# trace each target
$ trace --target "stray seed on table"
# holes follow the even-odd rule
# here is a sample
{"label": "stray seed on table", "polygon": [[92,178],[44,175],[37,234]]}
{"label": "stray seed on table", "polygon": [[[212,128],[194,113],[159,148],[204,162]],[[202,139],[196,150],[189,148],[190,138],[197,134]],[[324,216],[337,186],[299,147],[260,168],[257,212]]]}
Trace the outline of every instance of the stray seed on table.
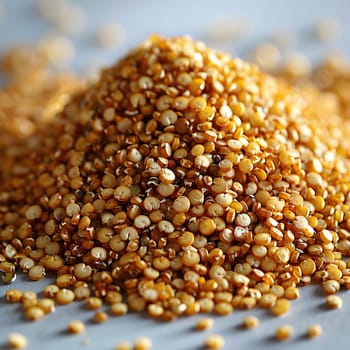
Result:
{"label": "stray seed on table", "polygon": [[73,320],[68,323],[67,329],[69,333],[75,334],[79,334],[85,331],[85,324],[81,321],[77,320]]}
{"label": "stray seed on table", "polygon": [[244,318],[242,322],[242,326],[247,329],[252,329],[258,327],[259,323],[259,319],[257,317],[253,316],[248,316]]}
{"label": "stray seed on table", "polygon": [[102,311],[98,311],[100,312],[96,312],[93,317],[94,322],[99,323],[103,323],[107,321],[108,320],[108,316],[106,312]]}
{"label": "stray seed on table", "polygon": [[199,320],[198,319],[196,326],[197,329],[201,331],[209,329],[213,327],[214,322],[212,318],[203,318]]}
{"label": "stray seed on table", "polygon": [[313,324],[315,325],[310,325],[307,329],[307,336],[310,338],[314,338],[319,337],[322,333],[322,326],[318,324]]}
{"label": "stray seed on table", "polygon": [[334,309],[341,308],[343,304],[343,301],[341,297],[336,295],[328,295],[326,298],[326,303],[330,308]]}
{"label": "stray seed on table", "polygon": [[45,314],[43,310],[40,308],[36,306],[32,306],[26,310],[26,318],[31,321],[35,321],[39,320],[43,318]]}
{"label": "stray seed on table", "polygon": [[17,333],[9,333],[7,339],[8,346],[12,349],[23,349],[27,347],[27,339],[23,334]]}
{"label": "stray seed on table", "polygon": [[210,335],[205,338],[205,343],[204,341],[205,348],[210,349],[221,349],[224,345],[224,339],[221,335],[217,335],[213,334],[214,335]]}
{"label": "stray seed on table", "polygon": [[115,346],[114,350],[132,350],[133,348],[132,344],[128,342],[123,341],[125,342],[120,342]]}
{"label": "stray seed on table", "polygon": [[283,341],[287,340],[292,336],[293,332],[293,327],[289,325],[283,325],[281,326],[280,326],[276,329],[275,336],[277,340]]}
{"label": "stray seed on table", "polygon": [[152,347],[152,342],[150,338],[146,337],[138,337],[135,341],[134,346],[134,350],[150,350]]}

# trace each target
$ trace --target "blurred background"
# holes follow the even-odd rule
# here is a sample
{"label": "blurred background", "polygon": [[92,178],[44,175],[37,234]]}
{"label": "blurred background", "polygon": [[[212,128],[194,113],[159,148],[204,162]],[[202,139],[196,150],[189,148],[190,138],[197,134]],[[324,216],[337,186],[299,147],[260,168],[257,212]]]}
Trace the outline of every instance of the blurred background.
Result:
{"label": "blurred background", "polygon": [[21,43],[35,43],[47,51],[53,64],[58,67],[72,67],[75,71],[87,76],[93,75],[99,67],[113,62],[131,47],[144,40],[152,33],[170,36],[187,34],[204,41],[209,45],[259,63],[264,69],[269,70],[292,57],[296,57],[300,60],[310,59],[314,62],[330,53],[350,55],[350,42],[345,34],[350,30],[350,2],[346,0],[296,0],[292,1],[268,0],[261,1],[257,0],[205,0],[197,1],[179,0],[173,1],[145,0],[100,0],[0,0],[0,52],[14,45]]}

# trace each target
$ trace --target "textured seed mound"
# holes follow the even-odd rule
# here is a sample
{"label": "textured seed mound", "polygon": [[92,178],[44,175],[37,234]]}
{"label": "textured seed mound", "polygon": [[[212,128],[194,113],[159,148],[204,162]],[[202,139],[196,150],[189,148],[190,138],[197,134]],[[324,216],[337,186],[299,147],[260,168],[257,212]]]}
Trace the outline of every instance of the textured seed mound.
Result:
{"label": "textured seed mound", "polygon": [[35,146],[23,152],[22,161],[4,174],[0,186],[0,220],[1,260],[12,263],[1,263],[9,270],[14,265],[28,272],[31,279],[41,279],[49,269],[56,271],[61,285],[76,290],[78,281],[90,281],[94,295],[102,297],[113,291],[126,291],[128,308],[140,311],[146,309],[151,316],[169,319],[185,314],[214,311],[220,314],[229,314],[233,307],[251,308],[258,304],[264,307],[275,307],[274,314],[287,313],[290,304],[284,299],[275,305],[277,298],[297,298],[297,286],[310,283],[313,277],[319,282],[331,281],[328,290],[336,291],[342,284],[350,288],[350,273],[341,257],[349,255],[350,243],[350,161],[350,124],[338,117],[338,106],[334,99],[310,89],[297,91],[286,84],[260,72],[257,67],[210,49],[188,38],[165,39],[153,37],[110,68],[103,71],[99,81],[72,101],[44,132],[35,134]]}

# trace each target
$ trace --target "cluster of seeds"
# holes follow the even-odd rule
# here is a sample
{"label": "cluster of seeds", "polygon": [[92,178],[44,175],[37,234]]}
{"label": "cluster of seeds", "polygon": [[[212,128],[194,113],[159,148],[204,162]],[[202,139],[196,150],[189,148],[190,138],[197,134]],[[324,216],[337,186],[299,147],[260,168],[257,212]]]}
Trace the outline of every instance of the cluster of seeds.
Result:
{"label": "cluster of seeds", "polygon": [[47,55],[41,50],[32,46],[22,46],[10,48],[0,59],[0,73],[6,77],[6,85],[1,87],[0,102],[0,125],[1,145],[6,146],[4,138],[12,136],[27,136],[33,134],[40,124],[50,119],[55,115],[62,110],[64,105],[68,102],[70,95],[76,92],[81,88],[81,84],[76,77],[71,74],[65,73],[53,73],[49,68],[49,61]]}
{"label": "cluster of seeds", "polygon": [[[42,280],[50,270],[56,274],[56,283],[46,286],[43,300],[13,291],[7,293],[8,300],[22,302],[28,319],[37,320],[54,310],[55,304],[68,304],[75,300],[86,300],[87,307],[96,311],[94,321],[102,323],[108,315],[99,309],[104,301],[110,305],[111,314],[119,316],[131,311],[145,311],[149,316],[169,321],[183,315],[214,312],[219,315],[229,315],[235,308],[250,309],[257,306],[270,309],[273,315],[280,316],[289,312],[291,300],[299,297],[298,287],[315,281],[324,285],[329,307],[341,307],[341,299],[334,294],[341,288],[350,288],[350,264],[342,259],[350,254],[350,122],[343,119],[340,106],[334,98],[306,86],[297,91],[284,82],[261,73],[257,67],[209,49],[203,44],[187,38],[164,39],[154,36],[112,67],[104,70],[98,82],[73,98],[63,111],[40,128],[14,153],[6,153],[2,160],[4,164],[0,186],[0,270],[12,276],[15,270],[22,270],[32,280]],[[212,337],[206,343],[209,348],[222,344],[222,338]],[[246,319],[244,324],[248,329],[257,326],[256,319]],[[208,329],[211,322],[203,321],[197,328]],[[73,324],[70,331],[78,333],[81,327]],[[283,328],[279,333],[283,338],[287,334]]]}
{"label": "cluster of seeds", "polygon": [[[70,95],[80,90],[82,86],[78,79],[71,74],[63,73],[54,73],[50,70],[47,58],[41,51],[34,47],[26,46],[19,46],[9,50],[0,59],[0,73],[6,78],[5,85],[0,87],[0,139],[1,159],[0,164],[1,182],[8,176],[12,177],[12,172],[20,171],[21,167],[15,168],[19,162],[26,167],[25,162],[32,163],[31,159],[24,157],[30,154],[30,150],[38,151],[36,136],[29,140],[30,136],[37,133],[43,133],[49,121],[59,112],[70,99]],[[22,260],[23,267],[32,265],[30,260]],[[11,281],[11,273],[6,276]],[[3,267],[4,273],[7,267]]]}

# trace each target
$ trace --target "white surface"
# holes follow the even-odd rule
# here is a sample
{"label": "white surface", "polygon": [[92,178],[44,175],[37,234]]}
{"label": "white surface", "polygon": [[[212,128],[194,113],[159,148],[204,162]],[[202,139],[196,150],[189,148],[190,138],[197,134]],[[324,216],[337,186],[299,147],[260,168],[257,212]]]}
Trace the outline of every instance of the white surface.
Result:
{"label": "white surface", "polygon": [[[106,324],[96,325],[90,322],[93,312],[86,310],[80,302],[64,307],[58,307],[55,313],[38,322],[31,323],[24,320],[23,313],[19,311],[19,306],[5,303],[3,296],[7,288],[16,288],[40,291],[48,281],[33,283],[21,277],[12,286],[0,286],[0,349],[6,349],[6,336],[9,331],[20,331],[28,337],[30,349],[56,350],[69,349],[112,349],[121,340],[133,341],[138,336],[151,336],[154,345],[152,349],[200,349],[207,333],[218,333],[224,335],[226,343],[225,349],[328,349],[332,347],[339,349],[347,349],[350,336],[350,318],[349,314],[350,296],[347,290],[340,294],[344,297],[343,309],[330,311],[325,308],[322,288],[318,286],[302,288],[300,299],[292,302],[292,312],[283,318],[272,317],[268,311],[261,310],[245,311],[236,311],[228,317],[215,317],[215,325],[213,329],[204,333],[192,330],[199,316],[186,318],[170,323],[160,323],[138,314],[132,314],[121,318],[111,317]],[[221,17],[244,18],[253,26],[251,34],[235,44],[223,46],[244,56],[256,43],[264,39],[277,30],[286,31],[294,30],[298,35],[297,45],[291,51],[296,50],[304,52],[315,60],[330,49],[341,49],[350,54],[350,43],[346,34],[350,31],[350,2],[346,0],[263,0],[226,0],[176,1],[134,0],[122,1],[102,0],[76,1],[86,10],[88,17],[88,29],[83,33],[72,37],[77,49],[77,55],[73,66],[77,69],[82,69],[91,62],[113,62],[130,47],[143,40],[151,33],[157,32],[165,36],[189,34],[195,38],[204,40],[207,27],[213,20]],[[51,25],[36,15],[32,0],[8,0],[3,2],[6,8],[6,16],[0,19],[0,50],[14,43],[38,40],[54,30]],[[102,51],[94,44],[94,34],[100,23],[115,21],[124,25],[126,32],[125,44],[118,50]],[[310,33],[312,26],[317,19],[325,16],[336,16],[342,25],[344,34],[339,40],[327,46],[312,40]],[[276,326],[289,322],[295,329],[292,340],[282,343],[272,340]],[[79,335],[68,335],[65,331],[67,323],[73,319],[80,319],[87,322],[86,333]],[[259,328],[251,331],[242,330],[239,326],[244,316],[257,314],[261,322]],[[324,329],[323,335],[317,340],[308,340],[304,336],[307,327],[314,323],[321,323]],[[82,345],[88,340],[90,345]]]}
{"label": "white surface", "polygon": [[[0,335],[0,350],[7,349],[5,345],[7,332],[18,331],[26,335],[29,341],[29,349],[51,350],[74,349],[99,349],[104,350],[113,349],[118,342],[126,340],[132,342],[139,336],[147,336],[151,338],[154,344],[153,349],[182,350],[200,350],[207,334],[216,333],[224,335],[226,344],[225,349],[242,349],[246,350],[257,349],[297,349],[301,350],[312,349],[325,350],[335,346],[337,350],[349,349],[350,321],[349,314],[350,296],[347,291],[339,294],[345,299],[343,308],[336,310],[329,310],[326,306],[324,300],[324,294],[320,286],[312,286],[301,289],[301,298],[292,302],[291,313],[283,317],[272,316],[269,310],[256,309],[249,311],[235,310],[231,315],[224,317],[212,316],[215,320],[213,329],[203,332],[195,330],[196,321],[204,315],[184,317],[170,323],[159,322],[138,314],[131,314],[121,317],[110,316],[109,320],[103,324],[94,324],[91,320],[94,312],[86,309],[83,302],[76,302],[67,306],[57,306],[56,311],[40,321],[34,322],[26,321],[19,305],[6,303],[1,298]],[[20,278],[20,283],[6,287],[0,286],[0,294],[4,295],[6,289],[15,286],[24,290],[34,290],[39,292],[48,282],[30,282],[25,278]],[[294,328],[294,336],[286,342],[279,342],[274,339],[274,331],[280,324],[291,324]],[[85,332],[79,335],[71,335],[66,332],[67,323],[75,318],[84,321],[87,327]],[[323,333],[320,338],[311,340],[304,336],[308,326],[317,322],[323,326]],[[249,315],[257,315],[260,321],[260,326],[253,330],[245,330],[240,327],[243,318]]]}

